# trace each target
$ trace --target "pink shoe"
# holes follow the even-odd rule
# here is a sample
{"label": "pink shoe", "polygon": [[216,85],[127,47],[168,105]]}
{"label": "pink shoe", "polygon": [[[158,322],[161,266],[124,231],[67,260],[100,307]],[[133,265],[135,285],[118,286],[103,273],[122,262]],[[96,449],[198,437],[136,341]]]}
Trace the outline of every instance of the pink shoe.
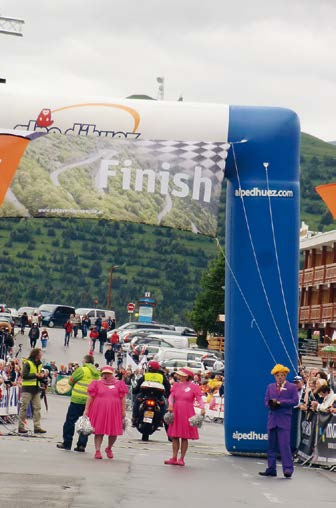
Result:
{"label": "pink shoe", "polygon": [[176,465],[182,466],[186,466],[185,465],[184,459],[181,458],[177,460]]}
{"label": "pink shoe", "polygon": [[167,460],[164,461],[164,464],[171,465],[177,465],[178,463],[177,459],[173,457],[174,458],[171,458]]}
{"label": "pink shoe", "polygon": [[105,450],[105,452],[107,456],[109,459],[113,459],[113,453],[111,448],[107,447]]}
{"label": "pink shoe", "polygon": [[97,459],[102,459],[102,455],[100,451],[98,449],[95,453],[95,454],[94,458]]}

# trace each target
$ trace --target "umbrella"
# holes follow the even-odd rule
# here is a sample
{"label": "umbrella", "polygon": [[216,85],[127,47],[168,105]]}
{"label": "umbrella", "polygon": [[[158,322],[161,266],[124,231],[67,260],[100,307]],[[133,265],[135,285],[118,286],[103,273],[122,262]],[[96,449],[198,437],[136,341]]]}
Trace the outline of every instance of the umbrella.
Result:
{"label": "umbrella", "polygon": [[330,358],[332,353],[336,353],[336,345],[332,344],[329,344],[321,349],[321,352],[327,353],[328,361],[329,363],[331,358]]}
{"label": "umbrella", "polygon": [[333,352],[336,353],[336,345],[333,345],[331,344],[326,346],[321,349],[322,352],[333,353]]}

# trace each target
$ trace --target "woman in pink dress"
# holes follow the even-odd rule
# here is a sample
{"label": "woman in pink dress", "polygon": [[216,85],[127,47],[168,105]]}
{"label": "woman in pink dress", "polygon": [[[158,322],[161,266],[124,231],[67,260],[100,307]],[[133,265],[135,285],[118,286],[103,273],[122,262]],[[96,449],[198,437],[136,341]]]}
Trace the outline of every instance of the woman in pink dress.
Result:
{"label": "woman in pink dress", "polygon": [[[205,412],[204,407],[204,403],[202,399],[202,393],[198,385],[191,382],[194,376],[193,372],[186,368],[182,368],[176,373],[180,381],[173,384],[168,401],[168,411],[174,413],[174,419],[173,423],[169,425],[167,433],[172,440],[172,458],[165,461],[165,464],[184,466],[185,464],[184,460],[188,447],[188,439],[199,439],[198,431],[196,427],[192,427],[189,422],[189,418],[195,415],[194,406],[195,399],[201,408],[201,413],[204,417]],[[179,449],[181,454],[178,460],[178,455]]]}
{"label": "woman in pink dress", "polygon": [[126,415],[126,394],[128,389],[125,383],[116,379],[113,374],[113,368],[109,366],[104,366],[101,370],[102,378],[91,382],[88,388],[88,397],[85,408],[84,415],[88,416],[95,432],[94,441],[96,450],[95,455],[95,459],[102,459],[101,448],[104,434],[108,436],[108,445],[105,451],[108,458],[113,459],[112,447],[118,436],[123,434],[123,419]]}

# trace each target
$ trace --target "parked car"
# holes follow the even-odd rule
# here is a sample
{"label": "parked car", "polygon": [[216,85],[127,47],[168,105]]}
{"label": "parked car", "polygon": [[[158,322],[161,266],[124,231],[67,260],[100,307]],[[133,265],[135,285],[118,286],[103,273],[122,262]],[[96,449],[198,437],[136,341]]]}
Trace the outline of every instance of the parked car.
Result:
{"label": "parked car", "polygon": [[35,307],[23,306],[25,307],[20,307],[17,312],[17,316],[15,319],[16,324],[20,324],[22,315],[26,312],[28,319],[28,323],[30,326],[31,322],[31,317],[35,311],[36,310]]}
{"label": "parked car", "polygon": [[3,329],[7,327],[7,325],[10,332],[14,327],[15,324],[13,319],[10,313],[8,312],[0,312],[0,317],[1,329]]}
{"label": "parked car", "polygon": [[16,308],[10,308],[8,309],[14,321],[15,321],[18,316],[18,312]]}
{"label": "parked car", "polygon": [[[124,324],[117,328],[118,334],[121,342],[124,338],[130,331],[134,331],[143,329],[149,330],[153,330],[153,331],[162,329],[169,330],[174,330],[174,327],[170,325],[150,322],[151,323],[141,322],[129,322]],[[109,339],[109,334],[108,337]],[[111,332],[110,333],[111,336]]]}
{"label": "parked car", "polygon": [[75,314],[75,308],[70,306],[54,304],[43,304],[38,309],[42,316],[42,325],[52,327],[58,326],[62,327],[65,323],[70,317],[70,316]]}
{"label": "parked car", "polygon": [[169,348],[171,349],[165,348],[160,348],[160,350],[156,356],[156,360],[160,362],[165,361],[171,359],[178,359],[194,361],[202,361],[204,357],[208,358],[212,358],[216,361],[216,356],[210,353],[205,353],[196,349],[188,348],[189,349]]}
{"label": "parked car", "polygon": [[197,337],[197,334],[195,330],[191,328],[182,326],[175,326],[175,330],[178,334],[193,337]]}
{"label": "parked car", "polygon": [[161,367],[166,369],[170,372],[173,372],[178,370],[183,367],[190,369],[193,373],[203,372],[206,370],[205,367],[201,361],[187,360],[180,359],[176,358],[178,359],[172,359],[162,362],[161,363]]}
{"label": "parked car", "polygon": [[186,336],[177,335],[173,335],[169,334],[170,335],[163,334],[157,335],[155,330],[148,335],[148,337],[149,337],[163,340],[169,343],[172,347],[177,348],[182,348],[187,349],[189,346],[189,338]]}
{"label": "parked car", "polygon": [[144,355],[146,355],[148,361],[152,360],[158,352],[160,348],[161,347],[157,345],[145,344],[139,344],[134,347],[138,352],[139,356]]}
{"label": "parked car", "polygon": [[135,347],[140,346],[146,346],[151,347],[149,346],[154,346],[158,348],[163,347],[171,348],[173,346],[164,340],[159,338],[141,337],[134,337],[131,342],[132,343],[123,343],[122,348],[125,351],[133,350]]}
{"label": "parked car", "polygon": [[9,312],[9,308],[8,308],[7,304],[3,303],[0,303],[0,312]]}
{"label": "parked car", "polygon": [[[157,330],[146,329],[142,330],[138,330],[130,332],[124,336],[122,341],[124,344],[128,343],[132,344],[141,339],[145,339],[148,343],[148,340],[155,339],[159,342],[160,341],[164,341],[172,347],[181,348],[188,348],[189,344],[189,340],[188,337],[173,334],[160,333],[163,332],[167,332],[167,330]],[[125,350],[130,349],[126,347]]]}
{"label": "parked car", "polygon": [[104,320],[107,320],[108,318],[115,319],[115,312],[112,310],[101,309],[93,308],[76,308],[75,313],[79,315],[81,318],[81,320],[84,315],[87,315],[91,321],[91,325],[94,325],[95,322],[98,317],[100,317]]}

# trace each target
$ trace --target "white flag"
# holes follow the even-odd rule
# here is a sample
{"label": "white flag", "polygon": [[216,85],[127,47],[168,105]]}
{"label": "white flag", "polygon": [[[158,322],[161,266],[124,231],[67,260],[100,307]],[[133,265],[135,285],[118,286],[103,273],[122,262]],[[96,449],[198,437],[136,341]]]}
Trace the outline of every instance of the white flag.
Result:
{"label": "white flag", "polygon": [[142,359],[141,360],[137,366],[137,368],[141,368],[145,366],[148,362],[147,355],[143,355]]}
{"label": "white flag", "polygon": [[131,368],[132,372],[136,370],[138,367],[138,366],[128,353],[126,355],[126,365],[125,367],[126,369]]}

